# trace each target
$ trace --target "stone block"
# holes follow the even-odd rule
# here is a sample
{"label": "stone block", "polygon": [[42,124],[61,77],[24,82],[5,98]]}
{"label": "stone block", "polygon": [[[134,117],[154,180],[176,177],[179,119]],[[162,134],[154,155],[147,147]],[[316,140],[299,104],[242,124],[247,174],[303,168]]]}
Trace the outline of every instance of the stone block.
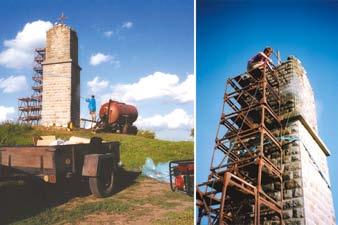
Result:
{"label": "stone block", "polygon": [[283,174],[282,178],[283,176],[283,182],[289,181],[289,180],[293,179],[293,176],[291,175],[293,175],[291,171],[290,171],[283,173]]}
{"label": "stone block", "polygon": [[300,161],[300,156],[298,153],[297,155],[293,155],[291,156],[291,160],[292,162],[296,161]]}
{"label": "stone block", "polygon": [[292,199],[287,200],[283,201],[283,208],[284,210],[289,209],[293,208],[292,207]]}
{"label": "stone block", "polygon": [[292,219],[292,220],[285,221],[285,225],[305,225],[305,221],[303,220],[296,220]]}
{"label": "stone block", "polygon": [[302,188],[295,188],[293,191],[293,197],[297,198],[298,197],[302,197],[303,196],[303,192]]}
{"label": "stone block", "polygon": [[301,177],[301,171],[299,170],[295,170],[291,173],[293,173],[293,178],[296,178],[294,179],[299,178]]}
{"label": "stone block", "polygon": [[284,210],[283,213],[283,219],[288,219],[293,217],[293,210],[291,209],[289,210]]}
{"label": "stone block", "polygon": [[283,194],[284,199],[289,199],[293,197],[293,191],[291,190],[284,190],[284,196]]}
{"label": "stone block", "polygon": [[287,163],[291,162],[291,156],[289,156],[285,155],[283,159],[283,163]]}
{"label": "stone block", "polygon": [[304,212],[302,208],[295,208],[297,209],[293,209],[293,217],[296,218],[304,218]]}
{"label": "stone block", "polygon": [[304,205],[304,199],[302,198],[295,198],[294,200],[293,198],[292,205],[293,208],[303,207]]}
{"label": "stone block", "polygon": [[302,185],[301,179],[297,178],[298,179],[294,179],[287,181],[286,181],[284,185],[285,189],[293,189],[301,187]]}

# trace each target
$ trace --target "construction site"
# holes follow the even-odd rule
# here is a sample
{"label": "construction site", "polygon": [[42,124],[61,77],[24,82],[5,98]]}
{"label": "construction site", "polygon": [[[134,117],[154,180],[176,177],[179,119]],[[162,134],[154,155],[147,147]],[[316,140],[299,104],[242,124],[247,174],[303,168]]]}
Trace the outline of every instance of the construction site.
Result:
{"label": "construction site", "polygon": [[[193,141],[179,142],[158,140],[153,136],[139,135],[137,127],[133,123],[137,120],[138,112],[135,106],[116,101],[111,99],[101,105],[98,111],[98,118],[86,119],[80,118],[80,67],[78,61],[78,39],[77,32],[63,21],[65,17],[62,13],[59,22],[54,24],[46,33],[45,47],[34,49],[34,61],[32,77],[32,94],[18,99],[18,123],[2,123],[0,127],[1,138],[0,143],[0,224],[76,224],[80,223],[91,224],[103,223],[108,224],[131,224],[162,224],[170,220],[174,225],[178,221],[183,224],[192,223],[193,219],[194,169],[194,161],[190,160],[194,155]],[[89,129],[81,126],[80,122],[88,122],[95,125]],[[152,211],[151,216],[143,211]],[[157,169],[161,169],[161,174]]]}
{"label": "construction site", "polygon": [[138,112],[135,106],[112,100],[102,104],[99,111],[98,120],[80,118],[80,74],[81,68],[78,64],[78,41],[77,32],[69,26],[64,23],[65,15],[60,16],[60,23],[55,23],[53,27],[46,32],[46,47],[35,49],[32,78],[32,94],[27,97],[18,98],[18,123],[22,124],[39,125],[50,127],[61,127],[65,128],[74,127],[80,128],[82,122],[82,127],[86,127],[89,122],[89,127],[93,128],[97,131],[115,132],[137,135],[137,127],[133,125],[138,116]]}
{"label": "construction site", "polygon": [[197,224],[252,225],[325,225],[332,225],[336,224],[327,160],[330,152],[318,134],[316,108],[314,94],[305,70],[298,59],[290,55],[284,62],[280,61],[276,67],[271,68],[266,64],[259,70],[238,75],[227,80],[217,132],[213,151],[209,174],[207,181],[196,186],[196,202],[198,211]]}

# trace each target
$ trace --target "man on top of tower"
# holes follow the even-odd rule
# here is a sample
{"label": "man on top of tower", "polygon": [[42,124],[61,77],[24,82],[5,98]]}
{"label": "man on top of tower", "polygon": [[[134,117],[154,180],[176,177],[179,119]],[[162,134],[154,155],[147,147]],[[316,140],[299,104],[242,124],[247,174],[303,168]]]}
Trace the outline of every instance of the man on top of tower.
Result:
{"label": "man on top of tower", "polygon": [[257,69],[262,69],[264,64],[266,63],[270,68],[272,70],[273,61],[270,58],[273,52],[273,50],[271,47],[267,47],[262,51],[264,52],[260,52],[251,58],[248,62],[247,68],[247,72],[249,72],[253,71]]}

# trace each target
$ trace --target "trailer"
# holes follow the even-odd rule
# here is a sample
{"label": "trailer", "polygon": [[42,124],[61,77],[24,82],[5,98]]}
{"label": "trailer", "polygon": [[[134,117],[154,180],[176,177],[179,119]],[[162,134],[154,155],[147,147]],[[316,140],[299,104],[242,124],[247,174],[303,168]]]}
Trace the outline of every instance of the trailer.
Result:
{"label": "trailer", "polygon": [[138,131],[137,127],[133,123],[137,120],[138,116],[138,112],[136,107],[132,105],[121,102],[115,101],[110,99],[109,101],[105,103],[100,107],[99,114],[99,118],[97,121],[80,118],[83,123],[83,127],[86,127],[86,123],[89,122],[91,126],[91,128],[97,132],[121,133],[125,134],[136,135]]}
{"label": "trailer", "polygon": [[118,172],[118,164],[120,160],[120,143],[115,141],[109,142],[102,142],[101,138],[94,137],[90,139],[90,143],[86,144],[74,144],[50,146],[33,146],[5,147],[0,147],[0,180],[23,179],[36,178],[50,184],[63,184],[70,181],[88,182],[92,194],[98,197],[106,197],[112,195],[116,181],[115,178]]}
{"label": "trailer", "polygon": [[137,135],[137,127],[132,124],[137,120],[138,116],[138,112],[136,107],[132,105],[121,102],[115,101],[110,99],[109,101],[105,103],[100,107],[99,116],[100,119],[97,124],[96,129],[98,131],[102,130],[103,131],[119,132],[124,134],[128,134]]}

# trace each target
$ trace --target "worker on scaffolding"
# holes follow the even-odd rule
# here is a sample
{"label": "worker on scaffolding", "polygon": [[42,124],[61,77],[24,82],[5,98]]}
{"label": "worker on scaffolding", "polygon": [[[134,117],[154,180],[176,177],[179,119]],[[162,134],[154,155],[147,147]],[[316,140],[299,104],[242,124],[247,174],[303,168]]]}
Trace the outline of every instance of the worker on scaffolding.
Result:
{"label": "worker on scaffolding", "polygon": [[92,94],[91,98],[88,98],[84,101],[88,102],[88,107],[91,118],[93,122],[91,124],[91,128],[93,128],[93,125],[96,121],[96,102],[94,94],[93,96]]}
{"label": "worker on scaffolding", "polygon": [[251,74],[256,78],[260,77],[262,73],[261,72],[264,67],[264,63],[265,64],[270,68],[268,69],[273,70],[273,62],[270,58],[273,52],[273,50],[271,47],[267,47],[262,51],[264,52],[260,52],[254,56],[248,61],[247,68],[247,72]]}

